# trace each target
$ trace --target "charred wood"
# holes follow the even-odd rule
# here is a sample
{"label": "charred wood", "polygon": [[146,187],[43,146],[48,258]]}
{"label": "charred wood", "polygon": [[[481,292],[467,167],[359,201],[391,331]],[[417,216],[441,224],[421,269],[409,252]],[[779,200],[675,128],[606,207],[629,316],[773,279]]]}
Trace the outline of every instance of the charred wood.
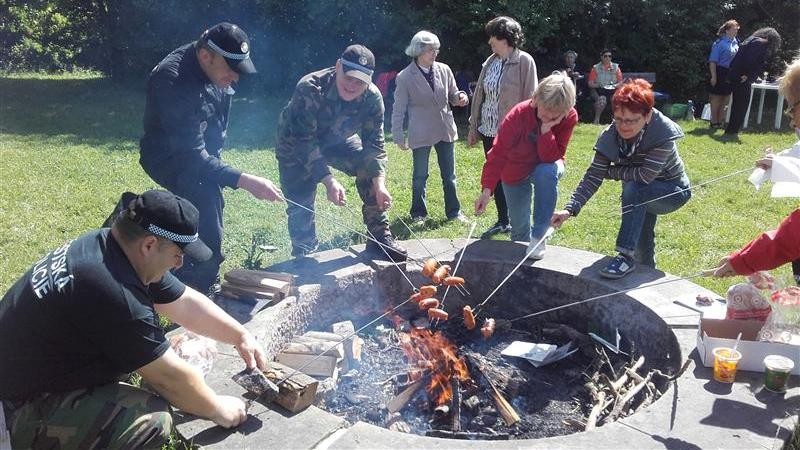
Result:
{"label": "charred wood", "polygon": [[460,380],[456,377],[452,377],[451,382],[452,395],[450,408],[451,414],[451,430],[455,432],[461,431],[461,403],[462,397],[460,389]]}
{"label": "charred wood", "polygon": [[413,396],[423,384],[423,378],[414,382],[407,387],[399,394],[390,400],[387,406],[387,410],[391,413],[397,412],[403,409]]}
{"label": "charred wood", "polygon": [[481,432],[459,431],[458,432],[443,430],[427,430],[426,436],[430,437],[454,439],[469,440],[509,440],[509,433],[500,433],[494,434]]}

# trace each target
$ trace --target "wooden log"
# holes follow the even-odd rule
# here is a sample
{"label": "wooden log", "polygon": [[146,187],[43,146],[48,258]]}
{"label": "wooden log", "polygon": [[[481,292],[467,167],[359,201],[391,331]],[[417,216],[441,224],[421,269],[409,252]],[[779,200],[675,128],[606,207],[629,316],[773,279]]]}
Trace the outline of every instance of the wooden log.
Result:
{"label": "wooden log", "polygon": [[467,353],[466,356],[473,364],[473,365],[488,383],[491,389],[492,393],[491,395],[496,404],[498,411],[505,422],[507,426],[511,426],[520,421],[520,417],[513,407],[505,398],[496,386],[481,364],[479,356]]}
{"label": "wooden log", "polygon": [[[623,387],[628,380],[628,373],[623,373],[618,379],[612,382],[612,384],[615,390],[618,391]],[[629,368],[634,372],[643,366],[645,359],[643,355],[638,358],[638,360]]]}
{"label": "wooden log", "polygon": [[282,351],[284,353],[289,353],[313,355],[319,355],[323,354],[329,356],[334,356],[338,359],[342,359],[344,356],[344,352],[341,345],[334,342],[325,341],[305,342],[300,342],[292,341],[285,345]]}
{"label": "wooden log", "polygon": [[250,286],[244,286],[223,281],[221,285],[221,294],[234,298],[239,299],[243,297],[248,298],[270,299],[271,300],[276,298],[275,292],[273,292]]}
{"label": "wooden log", "polygon": [[283,381],[290,374],[295,371],[291,368],[275,361],[267,363],[267,369],[262,373],[271,381],[278,384],[279,392],[278,396],[274,401],[291,412],[296,413],[308,407],[314,400],[318,385],[318,381],[301,372],[297,372],[287,379]]}
{"label": "wooden log", "polygon": [[276,356],[276,361],[289,367],[300,370],[301,372],[311,376],[332,377],[337,373],[337,365],[338,359],[333,356],[326,356],[310,355],[290,353],[281,353]]}
{"label": "wooden log", "polygon": [[588,431],[594,429],[600,414],[609,404],[605,401],[606,392],[602,390],[597,391],[594,399],[595,402],[591,411],[587,419],[586,424],[585,430]]}
{"label": "wooden log", "polygon": [[407,387],[399,394],[390,400],[387,404],[387,408],[388,412],[393,413],[397,412],[403,409],[417,391],[423,384],[423,378],[414,382]]}
{"label": "wooden log", "polygon": [[456,432],[445,430],[426,430],[426,436],[431,437],[451,439],[472,440],[509,440],[510,436],[508,433],[498,433],[494,434],[482,432],[460,431]]}
{"label": "wooden log", "polygon": [[293,282],[293,276],[287,273],[271,272],[254,270],[240,269],[232,269],[224,275],[224,279],[229,282],[241,285],[259,287],[265,287],[288,296]]}
{"label": "wooden log", "polygon": [[460,381],[458,377],[453,376],[451,379],[451,387],[452,393],[450,409],[451,415],[451,431],[456,432],[461,431],[461,406],[462,396],[460,390]]}
{"label": "wooden log", "polygon": [[336,322],[332,326],[333,333],[339,335],[342,339],[346,339],[343,342],[345,356],[348,368],[354,368],[360,366],[361,346],[361,341],[359,337],[355,335],[355,327],[351,321]]}
{"label": "wooden log", "polygon": [[645,387],[650,380],[652,376],[652,372],[649,372],[642,382],[638,383],[633,387],[629,390],[626,393],[619,402],[618,401],[608,418],[612,421],[616,420],[622,413],[627,404],[632,400],[635,395]]}
{"label": "wooden log", "polygon": [[342,336],[338,334],[329,332],[315,331],[307,331],[301,336],[308,337],[323,340],[329,341],[342,342]]}

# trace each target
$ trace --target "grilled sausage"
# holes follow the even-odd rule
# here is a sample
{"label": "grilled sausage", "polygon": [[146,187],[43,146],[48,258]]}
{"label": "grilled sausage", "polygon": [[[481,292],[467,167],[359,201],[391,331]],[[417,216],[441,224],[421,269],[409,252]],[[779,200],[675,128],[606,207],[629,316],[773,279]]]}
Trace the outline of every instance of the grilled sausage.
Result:
{"label": "grilled sausage", "polygon": [[461,277],[451,276],[447,277],[443,279],[443,284],[446,286],[460,286],[464,284],[465,280]]}
{"label": "grilled sausage", "polygon": [[419,292],[412,294],[409,299],[411,301],[415,303],[419,303],[423,298],[420,292]]}
{"label": "grilled sausage", "polygon": [[438,308],[439,304],[439,300],[438,300],[434,298],[426,298],[428,299],[424,299],[419,302],[419,308],[424,310],[425,309]]}
{"label": "grilled sausage", "polygon": [[496,320],[489,318],[485,320],[483,325],[481,329],[481,333],[482,333],[485,339],[487,339],[492,336],[493,333],[495,329],[495,321]]}
{"label": "grilled sausage", "polygon": [[430,298],[434,296],[436,294],[437,288],[436,286],[428,285],[424,286],[421,286],[419,290],[420,295],[421,293],[421,298],[425,299],[426,298]]}
{"label": "grilled sausage", "polygon": [[446,311],[436,308],[431,308],[433,309],[428,309],[428,315],[430,320],[432,320],[436,319],[446,321],[448,318],[448,314]]}
{"label": "grilled sausage", "polygon": [[474,314],[470,306],[464,306],[463,311],[464,322],[467,329],[472,331],[476,326]]}
{"label": "grilled sausage", "polygon": [[451,267],[445,264],[439,267],[434,273],[431,277],[432,281],[436,284],[441,283],[444,278],[448,276]]}
{"label": "grilled sausage", "polygon": [[438,263],[435,259],[431,258],[424,262],[422,270],[422,274],[428,277],[432,276],[438,267]]}

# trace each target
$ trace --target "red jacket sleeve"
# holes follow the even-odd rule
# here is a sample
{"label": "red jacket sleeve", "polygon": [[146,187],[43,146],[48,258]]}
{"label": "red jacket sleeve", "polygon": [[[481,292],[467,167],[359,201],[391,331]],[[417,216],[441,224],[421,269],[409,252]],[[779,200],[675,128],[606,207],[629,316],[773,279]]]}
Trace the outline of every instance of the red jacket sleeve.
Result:
{"label": "red jacket sleeve", "polygon": [[729,258],[730,264],[739,275],[748,275],[761,270],[770,270],[792,261],[800,257],[800,208],[789,215],[776,229],[763,234],[739,250],[731,254]]}
{"label": "red jacket sleeve", "polygon": [[573,107],[561,122],[553,127],[549,132],[540,136],[536,143],[539,162],[546,163],[551,163],[564,158],[567,147],[575,126],[578,120],[578,114]]}
{"label": "red jacket sleeve", "polygon": [[501,174],[507,161],[507,155],[510,149],[517,145],[521,136],[523,128],[522,123],[524,118],[523,109],[515,107],[513,107],[502,121],[499,127],[491,149],[487,154],[482,173],[481,182],[482,188],[489,188],[494,194],[494,189],[501,178]]}

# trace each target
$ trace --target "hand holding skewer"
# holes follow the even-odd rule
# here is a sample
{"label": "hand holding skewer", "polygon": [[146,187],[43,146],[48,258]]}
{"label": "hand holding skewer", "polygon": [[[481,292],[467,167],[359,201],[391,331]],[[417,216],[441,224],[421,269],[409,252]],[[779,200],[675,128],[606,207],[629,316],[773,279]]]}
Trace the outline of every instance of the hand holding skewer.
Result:
{"label": "hand holding skewer", "polygon": [[326,188],[327,192],[326,194],[329,201],[334,204],[338,206],[342,206],[346,205],[346,195],[344,187],[331,175],[327,175],[322,181]]}

